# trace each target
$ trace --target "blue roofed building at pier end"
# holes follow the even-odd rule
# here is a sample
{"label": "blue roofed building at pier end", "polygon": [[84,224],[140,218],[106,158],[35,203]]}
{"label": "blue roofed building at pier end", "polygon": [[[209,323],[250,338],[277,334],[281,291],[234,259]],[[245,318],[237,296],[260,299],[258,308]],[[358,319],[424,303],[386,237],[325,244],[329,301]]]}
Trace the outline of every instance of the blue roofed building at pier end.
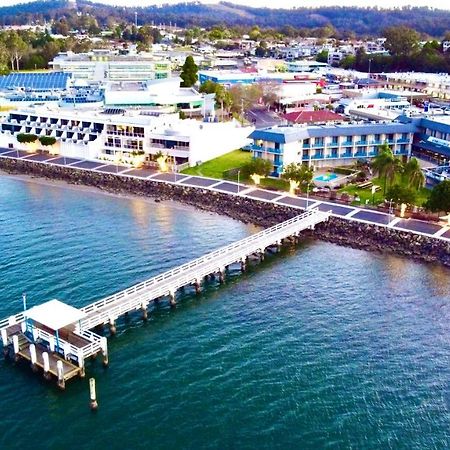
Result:
{"label": "blue roofed building at pier end", "polygon": [[378,155],[380,145],[387,144],[396,156],[405,160],[413,156],[423,159],[437,165],[444,165],[450,162],[450,116],[438,116],[430,118],[417,118],[401,117],[396,121],[388,122],[358,123],[346,123],[330,125],[298,126],[286,126],[282,125],[254,130],[249,137],[254,141],[245,149],[253,151],[253,156],[270,160],[273,165],[271,176],[279,176],[283,171],[283,167],[291,163],[303,163],[317,168],[350,165],[359,160],[370,160]]}

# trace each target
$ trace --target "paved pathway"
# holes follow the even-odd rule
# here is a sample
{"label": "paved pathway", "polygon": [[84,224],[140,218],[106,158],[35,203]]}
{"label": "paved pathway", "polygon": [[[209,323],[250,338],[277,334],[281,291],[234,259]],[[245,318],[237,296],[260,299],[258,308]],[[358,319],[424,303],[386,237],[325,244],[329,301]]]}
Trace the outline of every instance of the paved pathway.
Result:
{"label": "paved pathway", "polygon": [[99,161],[91,161],[45,154],[33,154],[21,151],[0,148],[0,158],[22,159],[29,160],[44,164],[64,166],[81,170],[116,174],[122,176],[145,179],[149,179],[153,181],[201,188],[259,200],[265,202],[302,209],[316,207],[321,211],[331,212],[331,215],[353,221],[378,225],[411,232],[415,234],[429,236],[450,242],[450,227],[415,219],[402,219],[391,214],[349,205],[344,205],[325,200],[321,200],[289,195],[290,194],[271,191],[230,181],[226,181],[204,177],[170,173],[161,173],[151,169],[131,169],[125,166],[106,164]]}

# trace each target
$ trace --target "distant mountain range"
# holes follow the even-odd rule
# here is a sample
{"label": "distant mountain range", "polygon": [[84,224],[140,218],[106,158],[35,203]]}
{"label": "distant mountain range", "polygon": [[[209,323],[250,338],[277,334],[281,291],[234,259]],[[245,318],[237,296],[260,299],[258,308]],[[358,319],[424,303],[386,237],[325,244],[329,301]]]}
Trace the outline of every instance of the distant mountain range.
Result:
{"label": "distant mountain range", "polygon": [[[420,7],[408,7],[390,10],[377,8],[333,7],[282,9],[256,8],[224,2],[208,5],[195,2],[137,8],[112,6],[81,0],[77,0],[77,6],[80,11],[88,12],[96,17],[100,25],[105,25],[108,20],[115,19],[120,22],[125,21],[133,24],[137,10],[139,23],[170,23],[185,27],[199,26],[208,27],[220,24],[231,26],[251,26],[256,25],[266,28],[281,28],[290,26],[297,28],[316,28],[331,25],[341,32],[351,31],[359,35],[380,35],[384,28],[395,25],[404,25],[416,29],[418,32],[439,38],[450,30],[450,11]],[[34,2],[5,7],[0,7],[0,23],[4,25],[13,24],[24,24],[33,21],[42,21],[61,17],[73,10],[73,3],[66,0],[39,0]]]}

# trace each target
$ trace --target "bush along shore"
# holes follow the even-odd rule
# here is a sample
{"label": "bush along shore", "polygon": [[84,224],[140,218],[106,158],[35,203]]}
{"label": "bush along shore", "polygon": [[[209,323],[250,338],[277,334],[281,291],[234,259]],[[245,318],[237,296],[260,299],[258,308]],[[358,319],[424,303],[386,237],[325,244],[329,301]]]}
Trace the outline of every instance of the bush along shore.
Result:
{"label": "bush along shore", "polygon": [[[208,211],[228,216],[245,223],[250,223],[263,227],[271,226],[298,215],[300,210],[292,208],[194,187],[183,186],[111,174],[87,171],[66,167],[47,165],[31,161],[0,158],[0,169],[11,174],[22,174],[64,181],[68,183],[95,187],[116,194],[132,194],[150,197],[159,200],[172,200]],[[312,237],[340,245],[369,251],[388,252],[427,262],[435,262],[450,267],[450,243],[446,241],[386,227],[331,217],[327,222],[316,226],[315,230],[304,231],[302,235]]]}

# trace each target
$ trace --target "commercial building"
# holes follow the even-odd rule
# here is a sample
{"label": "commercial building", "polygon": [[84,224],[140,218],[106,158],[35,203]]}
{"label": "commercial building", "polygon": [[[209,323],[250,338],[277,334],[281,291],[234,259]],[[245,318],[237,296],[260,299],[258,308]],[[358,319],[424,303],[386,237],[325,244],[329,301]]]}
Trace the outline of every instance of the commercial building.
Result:
{"label": "commercial building", "polygon": [[145,81],[127,82],[108,82],[104,91],[104,102],[106,106],[111,107],[137,107],[135,106],[160,108],[167,112],[172,112],[177,110],[181,110],[187,113],[197,113],[203,116],[214,116],[215,94],[201,94],[193,88],[184,88],[180,87],[181,78],[175,77],[169,79]]}
{"label": "commercial building", "polygon": [[171,63],[163,59],[156,59],[150,54],[131,54],[121,55],[116,52],[112,52],[107,50],[93,50],[92,52],[86,53],[79,53],[67,52],[59,53],[49,64],[56,71],[71,73],[74,79],[80,79],[97,82],[106,81],[133,81],[170,78],[171,74]]}

